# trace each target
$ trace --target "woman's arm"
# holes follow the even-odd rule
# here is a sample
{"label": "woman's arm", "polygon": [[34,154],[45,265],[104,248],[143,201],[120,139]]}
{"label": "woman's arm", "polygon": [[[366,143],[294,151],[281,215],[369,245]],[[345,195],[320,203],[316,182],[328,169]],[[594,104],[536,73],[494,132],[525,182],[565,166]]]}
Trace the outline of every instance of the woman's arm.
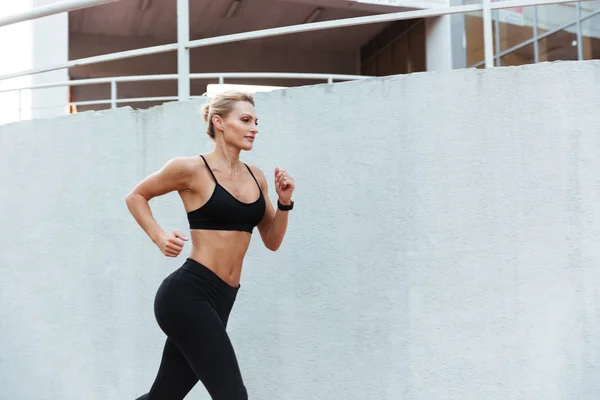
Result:
{"label": "woman's arm", "polygon": [[176,257],[183,248],[183,240],[188,240],[184,235],[178,232],[165,233],[155,219],[149,205],[149,201],[153,198],[174,191],[179,191],[188,190],[192,175],[193,167],[190,159],[185,157],[180,157],[169,160],[160,170],[153,173],[136,185],[126,197],[126,202],[128,209],[136,221],[144,231],[166,256]]}
{"label": "woman's arm", "polygon": [[[263,172],[259,169],[255,168],[266,201],[266,210],[264,218],[258,226],[259,231],[264,244],[269,250],[274,251],[278,250],[284,238],[288,224],[288,217],[289,211],[283,211],[278,208],[275,210],[268,196],[268,185]],[[278,196],[278,201],[285,205],[290,205],[292,194],[295,188],[295,184],[292,178],[288,175],[286,171],[275,168],[275,185]]]}

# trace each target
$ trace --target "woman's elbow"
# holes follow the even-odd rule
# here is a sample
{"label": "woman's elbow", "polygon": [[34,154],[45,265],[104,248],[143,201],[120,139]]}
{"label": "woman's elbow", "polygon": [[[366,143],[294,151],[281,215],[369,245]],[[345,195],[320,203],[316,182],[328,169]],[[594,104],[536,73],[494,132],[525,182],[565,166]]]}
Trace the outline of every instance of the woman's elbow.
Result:
{"label": "woman's elbow", "polygon": [[135,201],[136,193],[132,191],[133,192],[129,192],[125,197],[125,203],[129,206]]}
{"label": "woman's elbow", "polygon": [[276,252],[279,248],[281,244],[273,241],[265,241],[264,244],[267,249],[273,252]]}
{"label": "woman's elbow", "polygon": [[142,195],[134,191],[129,192],[125,197],[125,202],[128,208],[131,210],[139,205],[142,201],[148,202],[148,199],[147,199]]}
{"label": "woman's elbow", "polygon": [[273,252],[276,252],[279,248],[281,246],[277,245],[275,246],[273,245],[269,246],[266,247]]}

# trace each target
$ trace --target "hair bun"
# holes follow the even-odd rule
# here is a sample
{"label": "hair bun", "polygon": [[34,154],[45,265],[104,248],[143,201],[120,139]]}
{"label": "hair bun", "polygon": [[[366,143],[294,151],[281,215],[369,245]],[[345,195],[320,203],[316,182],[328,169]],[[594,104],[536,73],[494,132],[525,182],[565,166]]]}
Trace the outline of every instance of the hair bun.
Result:
{"label": "hair bun", "polygon": [[209,112],[210,104],[204,104],[201,110],[202,116],[205,122],[208,123],[209,116]]}

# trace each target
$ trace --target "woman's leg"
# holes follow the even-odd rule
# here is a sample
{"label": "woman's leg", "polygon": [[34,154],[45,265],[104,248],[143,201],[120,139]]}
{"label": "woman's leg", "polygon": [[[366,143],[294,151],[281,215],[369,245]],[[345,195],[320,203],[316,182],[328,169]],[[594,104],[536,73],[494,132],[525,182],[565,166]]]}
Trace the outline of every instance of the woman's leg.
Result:
{"label": "woman's leg", "polygon": [[154,382],[149,392],[136,400],[183,400],[185,397],[198,381],[197,376],[190,367],[188,363],[171,339],[167,338],[163,351],[162,358],[158,372]]}
{"label": "woman's leg", "polygon": [[205,300],[195,301],[184,308],[178,308],[176,312],[169,314],[169,337],[181,352],[183,356],[195,374],[203,383],[213,400],[247,400],[248,396],[242,378],[236,356],[223,322],[212,304]]}
{"label": "woman's leg", "polygon": [[180,311],[170,316],[167,329],[169,337],[166,341],[161,362],[158,373],[149,393],[142,396],[136,400],[182,400],[200,379],[213,400],[248,400],[248,395],[243,382],[235,353],[222,320],[209,302],[201,301],[189,309]]}
{"label": "woman's leg", "polygon": [[138,400],[182,400],[199,379],[214,400],[247,400],[248,396],[242,378],[235,353],[226,330],[227,323],[238,289],[229,286],[208,269],[195,261],[188,259],[184,265],[164,280],[157,292],[155,299],[155,313],[158,324],[168,338],[157,377],[149,393]]}
{"label": "woman's leg", "polygon": [[[168,338],[158,375],[147,400],[155,400],[152,393],[157,393],[157,400],[163,400],[158,394],[169,392],[169,399],[177,400],[191,389],[196,381],[201,380],[213,400],[246,400],[248,396],[241,375],[235,353],[226,330],[227,322],[238,290],[227,285],[208,269],[192,260],[187,260],[182,267],[164,280],[157,292],[155,299],[155,313],[158,324]],[[176,394],[170,391],[173,386],[177,387]],[[192,373],[197,379],[193,382]],[[181,379],[182,370],[185,378]]]}

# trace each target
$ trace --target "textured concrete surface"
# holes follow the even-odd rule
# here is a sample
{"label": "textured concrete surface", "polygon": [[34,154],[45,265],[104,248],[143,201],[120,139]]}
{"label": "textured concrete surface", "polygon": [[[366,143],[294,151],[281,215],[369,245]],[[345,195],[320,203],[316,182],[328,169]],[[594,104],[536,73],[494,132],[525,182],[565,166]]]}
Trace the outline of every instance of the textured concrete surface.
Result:
{"label": "textured concrete surface", "polygon": [[[267,251],[255,235],[244,269],[242,288],[230,320],[230,331],[252,399],[385,399],[588,400],[600,398],[600,246],[600,62],[580,62],[482,70],[449,71],[298,88],[257,95],[260,131],[255,150],[243,156],[271,176],[276,165],[288,169],[298,183],[288,236],[279,252]],[[195,154],[211,150],[198,112],[201,102],[173,103],[140,113],[125,109],[0,126],[0,338],[0,398],[18,400],[130,400],[149,389],[158,368],[164,337],[154,321],[152,302],[159,282],[184,260],[164,258],[128,215],[123,197],[136,182],[174,156]],[[175,193],[152,201],[153,212],[164,228],[187,231],[184,210]],[[199,384],[187,398],[207,399]]]}

